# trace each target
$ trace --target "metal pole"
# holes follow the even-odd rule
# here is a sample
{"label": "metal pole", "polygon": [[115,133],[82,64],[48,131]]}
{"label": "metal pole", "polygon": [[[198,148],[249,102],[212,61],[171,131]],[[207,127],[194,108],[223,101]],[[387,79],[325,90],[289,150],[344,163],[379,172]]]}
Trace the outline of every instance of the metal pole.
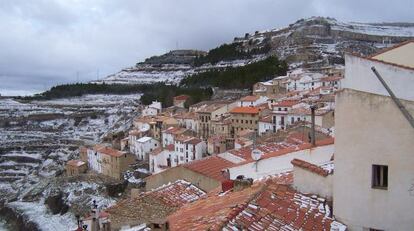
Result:
{"label": "metal pole", "polygon": [[392,99],[404,116],[408,121],[412,127],[413,129],[414,127],[414,119],[398,98],[397,98],[389,87],[381,76],[378,72],[374,66],[372,66],[371,69],[387,91]]}
{"label": "metal pole", "polygon": [[310,107],[311,111],[311,142],[312,146],[316,146],[315,128],[315,111],[316,107],[317,106],[313,105]]}

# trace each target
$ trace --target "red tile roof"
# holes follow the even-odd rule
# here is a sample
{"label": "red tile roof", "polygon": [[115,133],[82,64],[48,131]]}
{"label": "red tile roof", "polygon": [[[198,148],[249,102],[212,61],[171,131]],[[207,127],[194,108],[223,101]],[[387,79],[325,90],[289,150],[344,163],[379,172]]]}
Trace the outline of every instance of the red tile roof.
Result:
{"label": "red tile roof", "polygon": [[292,166],[293,165],[296,166],[314,173],[325,177],[329,175],[329,171],[322,168],[316,165],[303,160],[297,159],[296,158],[291,161]]}
{"label": "red tile roof", "polygon": [[153,196],[164,202],[165,204],[176,207],[180,207],[185,204],[195,201],[207,194],[202,190],[190,183],[186,181],[182,180],[178,180],[174,182],[174,183],[162,186],[150,192]]}
{"label": "red tile roof", "polygon": [[177,95],[179,96],[175,96],[174,99],[175,100],[186,100],[190,97],[187,95]]}
{"label": "red tile roof", "polygon": [[74,167],[78,167],[87,164],[83,161],[79,160],[69,160],[67,163],[67,165],[74,166]]}
{"label": "red tile roof", "polygon": [[327,77],[323,77],[319,80],[322,82],[329,82],[342,80],[344,78],[341,76],[325,76]]}
{"label": "red tile roof", "polygon": [[255,101],[259,99],[260,98],[259,96],[249,95],[250,96],[246,96],[240,99],[242,101],[254,102]]}
{"label": "red tile roof", "polygon": [[112,156],[117,157],[123,156],[126,153],[109,147],[98,145],[97,144],[94,148],[94,150],[98,152],[103,154]]}
{"label": "red tile roof", "polygon": [[261,111],[256,107],[237,107],[233,109],[229,112],[231,113],[244,114],[257,114]]}
{"label": "red tile roof", "polygon": [[193,171],[214,179],[221,181],[225,179],[223,176],[221,171],[224,169],[234,166],[235,164],[220,157],[216,156],[212,156],[200,160],[196,160],[183,165],[183,167],[184,167]]}
{"label": "red tile roof", "polygon": [[330,214],[331,208],[326,204],[325,199],[312,195],[302,194],[294,190],[290,186],[278,183],[279,178],[277,175],[275,179],[269,179],[261,181],[256,181],[252,186],[241,191],[229,191],[224,193],[220,193],[216,190],[209,193],[208,197],[186,205],[168,217],[171,230],[281,230],[330,230],[331,228],[339,228],[336,230],[345,230],[346,226],[332,219]]}
{"label": "red tile roof", "polygon": [[299,103],[299,100],[283,100],[278,102],[277,102],[272,105],[274,107],[293,107],[291,106],[295,105]]}

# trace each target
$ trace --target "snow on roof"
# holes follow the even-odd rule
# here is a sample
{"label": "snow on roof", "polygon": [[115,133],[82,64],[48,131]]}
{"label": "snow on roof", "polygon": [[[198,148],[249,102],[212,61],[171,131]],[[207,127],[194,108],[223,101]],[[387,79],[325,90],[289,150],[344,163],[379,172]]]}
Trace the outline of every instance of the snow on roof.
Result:
{"label": "snow on roof", "polygon": [[291,161],[291,163],[292,165],[306,170],[314,173],[325,177],[329,175],[333,171],[330,171],[319,166],[303,160],[297,159],[296,158]]}
{"label": "snow on roof", "polygon": [[[168,217],[171,230],[185,230],[191,228],[199,230],[240,230],[240,226],[247,230],[331,230],[331,228],[337,228],[337,230],[346,230],[346,226],[334,220],[331,216],[331,209],[324,199],[315,195],[303,194],[296,191],[288,185],[279,182],[279,176],[275,176],[269,178],[254,182],[252,186],[239,191],[233,191],[221,192],[221,188],[210,192],[207,197],[183,207]],[[282,177],[289,176],[284,173]]]}
{"label": "snow on roof", "polygon": [[137,142],[138,142],[142,143],[147,142],[153,139],[152,137],[142,137],[138,139]]}
{"label": "snow on roof", "polygon": [[84,161],[78,160],[69,160],[67,163],[67,165],[70,165],[75,167],[79,167],[86,164]]}

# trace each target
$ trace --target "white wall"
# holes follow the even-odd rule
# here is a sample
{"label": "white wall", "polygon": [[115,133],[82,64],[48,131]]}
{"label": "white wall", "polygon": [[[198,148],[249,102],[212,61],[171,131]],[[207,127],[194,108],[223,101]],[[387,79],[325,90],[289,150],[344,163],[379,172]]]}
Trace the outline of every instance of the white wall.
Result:
{"label": "white wall", "polygon": [[277,174],[289,170],[293,168],[291,161],[295,158],[310,162],[319,165],[328,162],[332,156],[334,152],[334,145],[332,144],[298,151],[279,156],[264,159],[257,161],[257,171],[256,168],[256,162],[253,162],[238,166],[229,168],[230,174],[231,179],[235,179],[239,175],[243,175],[249,178],[257,179],[265,176]]}
{"label": "white wall", "polygon": [[301,168],[294,165],[293,169],[294,181],[293,185],[295,189],[302,193],[306,193],[315,194],[332,201],[333,191],[333,178],[332,174],[327,176],[323,176]]}
{"label": "white wall", "polygon": [[345,55],[345,61],[346,65],[345,70],[345,77],[343,80],[342,87],[366,92],[388,96],[390,96],[371,70],[371,66],[375,66],[377,70],[388,85],[393,91],[398,98],[414,101],[414,70],[410,70],[385,64],[378,62],[368,60],[358,57],[350,55]]}
{"label": "white wall", "polygon": [[[335,117],[335,154],[334,193],[334,214],[336,218],[348,225],[351,231],[356,230],[361,231],[365,228],[374,228],[384,230],[413,230],[414,224],[414,130],[390,98],[386,97],[352,90],[345,89],[336,96],[337,103]],[[388,189],[384,190],[371,188],[372,170],[372,164],[388,165]],[[402,101],[409,111],[414,115],[414,102]],[[407,85],[414,82],[414,75],[413,75]],[[401,76],[393,75],[392,78],[401,79]],[[398,84],[394,84],[394,89],[399,89]],[[403,95],[409,96],[409,91],[406,91]],[[349,78],[348,73],[345,79]],[[362,78],[367,76],[358,76]]]}

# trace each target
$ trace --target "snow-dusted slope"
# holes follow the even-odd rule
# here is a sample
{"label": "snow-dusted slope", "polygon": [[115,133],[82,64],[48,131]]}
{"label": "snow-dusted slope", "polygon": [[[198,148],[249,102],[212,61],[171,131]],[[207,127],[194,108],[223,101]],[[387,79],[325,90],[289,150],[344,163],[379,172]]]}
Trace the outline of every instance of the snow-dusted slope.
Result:
{"label": "snow-dusted slope", "polygon": [[206,65],[199,67],[192,66],[192,60],[198,55],[204,55],[202,51],[186,50],[172,51],[164,55],[151,57],[144,62],[122,70],[105,78],[96,83],[106,83],[135,84],[161,82],[176,84],[183,78],[190,75],[211,69],[216,69],[231,66],[239,66],[259,60],[269,55],[275,55],[286,60],[293,66],[309,65],[314,66],[322,66],[328,64],[343,64],[343,53],[346,51],[359,53],[365,55],[375,52],[379,49],[414,37],[414,23],[371,23],[341,22],[332,18],[312,17],[307,19],[302,19],[284,28],[260,31],[237,38],[232,42],[239,44],[241,49],[246,51],[267,46],[271,47],[270,51],[251,60],[223,61],[215,65]]}

